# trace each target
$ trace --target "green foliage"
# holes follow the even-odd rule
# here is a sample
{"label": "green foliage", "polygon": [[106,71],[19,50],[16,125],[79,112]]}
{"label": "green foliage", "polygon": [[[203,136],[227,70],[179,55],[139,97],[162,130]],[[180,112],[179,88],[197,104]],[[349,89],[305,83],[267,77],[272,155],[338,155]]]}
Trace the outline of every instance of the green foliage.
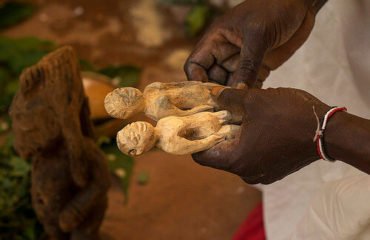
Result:
{"label": "green foliage", "polygon": [[199,4],[195,6],[194,6],[188,14],[185,21],[185,27],[186,31],[189,36],[195,36],[203,30],[205,26],[211,15],[211,11],[210,7],[204,4]]}
{"label": "green foliage", "polygon": [[[130,182],[132,174],[134,163],[134,159],[129,156],[123,154],[118,150],[115,139],[111,139],[106,137],[101,137],[98,141],[98,143],[107,156],[109,168],[111,172],[117,177],[120,183],[122,190],[125,195],[125,202],[129,201],[128,200],[128,189]],[[109,66],[96,71],[109,77],[112,81],[115,86],[120,87],[130,87],[134,86],[139,82],[141,70],[137,67],[124,65],[120,65],[116,66]],[[86,65],[92,70],[96,69],[92,66]]]}
{"label": "green foliage", "polygon": [[93,64],[86,60],[80,59],[79,63],[80,65],[80,69],[83,71],[92,71],[92,72],[96,71],[95,66]]}
{"label": "green foliage", "polygon": [[[7,134],[9,139],[6,144],[0,147],[0,239],[14,239],[31,240],[38,239],[42,230],[33,211],[29,192],[30,186],[30,163],[18,157],[12,147],[12,142],[11,135]],[[12,99],[18,88],[18,77],[23,69],[37,63],[43,55],[54,49],[54,43],[33,38],[12,39],[0,35],[0,134],[4,135],[8,130],[11,123],[7,113]]]}
{"label": "green foliage", "polygon": [[41,232],[41,227],[38,223],[30,203],[31,201],[29,192],[30,184],[30,173],[31,167],[30,163],[18,157],[15,153],[12,147],[12,139],[10,134],[7,142],[0,149],[0,239],[17,239],[30,240],[39,239]]}
{"label": "green foliage", "polygon": [[[30,163],[18,157],[12,147],[12,139],[9,133],[7,143],[0,147],[0,239],[18,240],[34,240],[39,239],[42,229],[38,222],[31,205],[31,201],[29,192],[30,184],[30,171],[31,167]],[[34,38],[26,38],[15,40],[0,36],[0,121],[0,133],[7,132],[10,125],[10,120],[6,113],[13,97],[18,87],[18,77],[22,69],[36,63],[47,51],[51,50],[52,46],[50,42],[41,41]],[[23,20],[32,15],[34,8],[29,4],[12,1],[0,5],[0,29],[13,25]]]}
{"label": "green foliage", "polygon": [[118,179],[120,183],[122,189],[125,195],[125,203],[128,199],[128,189],[130,182],[132,174],[134,163],[134,159],[128,156],[121,153],[118,149],[115,140],[106,138],[102,141],[99,142],[103,142],[101,146],[102,149],[105,153],[108,161],[108,165],[110,170]]}
{"label": "green foliage", "polygon": [[23,69],[36,63],[47,53],[54,49],[55,45],[51,42],[45,41],[30,37],[17,39],[7,38],[9,37],[0,36],[0,86],[2,86],[0,89],[0,115],[5,114],[18,87],[18,77]]}
{"label": "green foliage", "polygon": [[137,182],[141,185],[146,185],[149,181],[149,174],[146,172],[143,172],[139,173],[139,174],[137,178]]}
{"label": "green foliage", "polygon": [[51,51],[55,48],[55,44],[49,41],[41,40],[37,38],[31,37],[26,37],[17,39],[0,36],[0,64],[6,67],[11,72],[19,75],[24,68],[34,64],[41,59],[41,57]]}
{"label": "green foliage", "polygon": [[[129,195],[128,194],[128,190],[132,176],[132,172],[134,164],[134,159],[129,156],[123,154],[118,150],[115,139],[113,139],[106,137],[101,137],[98,139],[98,143],[106,155],[110,172],[118,179],[122,190],[125,196],[125,202],[127,203]],[[107,76],[111,79],[114,85],[118,87],[130,87],[135,86],[138,82],[140,78],[141,70],[134,66],[123,65],[111,66],[106,67],[98,70],[92,65],[85,61],[82,61],[82,69],[86,70],[95,71]]]}
{"label": "green foliage", "polygon": [[161,3],[165,4],[190,6],[191,8],[185,19],[185,31],[188,36],[193,37],[200,33],[206,26],[213,14],[215,9],[212,8],[210,3],[206,0],[160,0]]}
{"label": "green foliage", "polygon": [[2,29],[13,25],[19,22],[24,20],[32,15],[35,9],[33,5],[27,3],[14,1],[8,1],[8,2],[1,4],[0,5],[0,29]]}
{"label": "green foliage", "polygon": [[111,78],[114,82],[116,86],[121,87],[127,87],[134,86],[138,83],[140,75],[141,72],[139,68],[132,66],[125,66],[120,65],[116,66],[109,66],[98,71],[101,73]]}

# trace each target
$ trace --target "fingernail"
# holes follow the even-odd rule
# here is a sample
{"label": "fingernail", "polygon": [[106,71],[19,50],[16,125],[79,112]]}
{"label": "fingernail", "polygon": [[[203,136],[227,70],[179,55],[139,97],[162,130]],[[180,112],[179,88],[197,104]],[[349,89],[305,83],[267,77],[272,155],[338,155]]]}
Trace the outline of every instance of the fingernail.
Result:
{"label": "fingernail", "polygon": [[236,89],[242,89],[246,88],[246,84],[244,83],[239,83],[236,85]]}
{"label": "fingernail", "polygon": [[211,90],[211,95],[214,97],[218,98],[218,97],[222,92],[225,88],[226,87],[220,86],[215,86],[217,87],[213,87]]}

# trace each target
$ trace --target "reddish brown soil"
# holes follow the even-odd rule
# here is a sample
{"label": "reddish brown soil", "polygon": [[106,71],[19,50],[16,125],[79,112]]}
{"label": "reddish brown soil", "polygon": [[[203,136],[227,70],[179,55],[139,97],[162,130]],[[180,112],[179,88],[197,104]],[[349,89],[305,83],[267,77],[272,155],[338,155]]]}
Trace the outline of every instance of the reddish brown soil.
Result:
{"label": "reddish brown soil", "polygon": [[[242,182],[239,178],[223,172],[200,166],[193,162],[190,157],[180,157],[172,156],[159,152],[151,152],[137,159],[130,189],[128,204],[124,205],[124,197],[118,186],[114,184],[109,193],[109,207],[102,229],[105,239],[149,239],[153,240],[166,239],[208,239],[219,240],[230,239],[233,233],[249,212],[261,198],[260,193]],[[181,26],[173,21],[166,20],[171,18],[166,9],[161,9],[161,13],[166,21],[163,27],[169,30],[173,36],[162,46],[151,48],[146,48],[136,41],[136,32],[128,13],[131,6],[138,2],[131,0],[107,0],[103,1],[89,0],[43,0],[33,1],[39,5],[39,10],[32,18],[4,32],[8,36],[34,36],[55,41],[59,44],[68,44],[74,46],[80,56],[98,65],[117,64],[134,64],[143,68],[144,72],[140,84],[140,88],[153,81],[168,81],[181,79],[185,78],[180,66],[174,67],[168,67],[165,63],[166,56],[176,49],[183,48],[191,49],[192,43],[184,38]],[[150,181],[145,185],[139,185],[136,180],[141,172],[148,172]],[[77,17],[73,15],[73,8],[82,7],[84,11],[83,15]]]}

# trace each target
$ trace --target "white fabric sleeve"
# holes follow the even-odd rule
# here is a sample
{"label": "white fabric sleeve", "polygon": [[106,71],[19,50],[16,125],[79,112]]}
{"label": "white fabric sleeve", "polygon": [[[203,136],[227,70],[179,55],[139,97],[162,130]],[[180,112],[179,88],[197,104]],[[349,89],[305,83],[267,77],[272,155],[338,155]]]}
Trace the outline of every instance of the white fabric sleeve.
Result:
{"label": "white fabric sleeve", "polygon": [[325,184],[322,189],[313,200],[308,210],[297,226],[291,238],[295,240],[315,239],[320,240],[355,240],[370,239],[370,175],[364,175],[349,177],[336,181]]}

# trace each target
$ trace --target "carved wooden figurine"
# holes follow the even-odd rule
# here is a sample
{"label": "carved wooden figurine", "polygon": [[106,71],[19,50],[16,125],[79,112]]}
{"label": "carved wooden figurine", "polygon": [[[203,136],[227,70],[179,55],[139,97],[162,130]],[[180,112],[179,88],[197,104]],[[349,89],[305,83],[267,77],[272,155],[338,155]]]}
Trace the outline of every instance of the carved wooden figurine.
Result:
{"label": "carved wooden figurine", "polygon": [[209,149],[218,143],[222,141],[236,137],[240,130],[240,126],[234,125],[227,125],[231,118],[230,114],[226,111],[220,111],[218,112],[207,112],[197,113],[193,115],[182,117],[172,116],[163,118],[158,121],[156,128],[147,122],[135,122],[128,125],[118,132],[117,137],[117,143],[119,148],[123,153],[134,156],[139,155],[151,149],[155,146],[169,153],[178,155],[189,154]]}
{"label": "carved wooden figurine", "polygon": [[13,101],[10,114],[13,121],[13,129],[15,136],[15,148],[22,157],[32,160],[32,203],[38,217],[44,227],[48,239],[59,240],[71,239],[76,240],[99,239],[98,233],[107,205],[107,192],[109,185],[109,174],[104,155],[95,143],[92,132],[92,127],[89,117],[89,107],[83,89],[79,71],[78,60],[71,47],[64,47],[46,56],[36,65],[25,70],[20,77],[20,89]]}
{"label": "carved wooden figurine", "polygon": [[212,96],[217,95],[218,92],[222,91],[225,87],[217,84],[209,83],[204,83],[196,81],[187,81],[183,82],[177,82],[167,83],[155,82],[149,85],[145,89],[143,94],[138,89],[129,87],[116,89],[107,95],[105,99],[105,107],[108,113],[115,118],[126,119],[140,112],[145,112],[146,115],[156,121],[164,117],[171,116],[188,116],[200,112],[217,110],[217,105]]}

